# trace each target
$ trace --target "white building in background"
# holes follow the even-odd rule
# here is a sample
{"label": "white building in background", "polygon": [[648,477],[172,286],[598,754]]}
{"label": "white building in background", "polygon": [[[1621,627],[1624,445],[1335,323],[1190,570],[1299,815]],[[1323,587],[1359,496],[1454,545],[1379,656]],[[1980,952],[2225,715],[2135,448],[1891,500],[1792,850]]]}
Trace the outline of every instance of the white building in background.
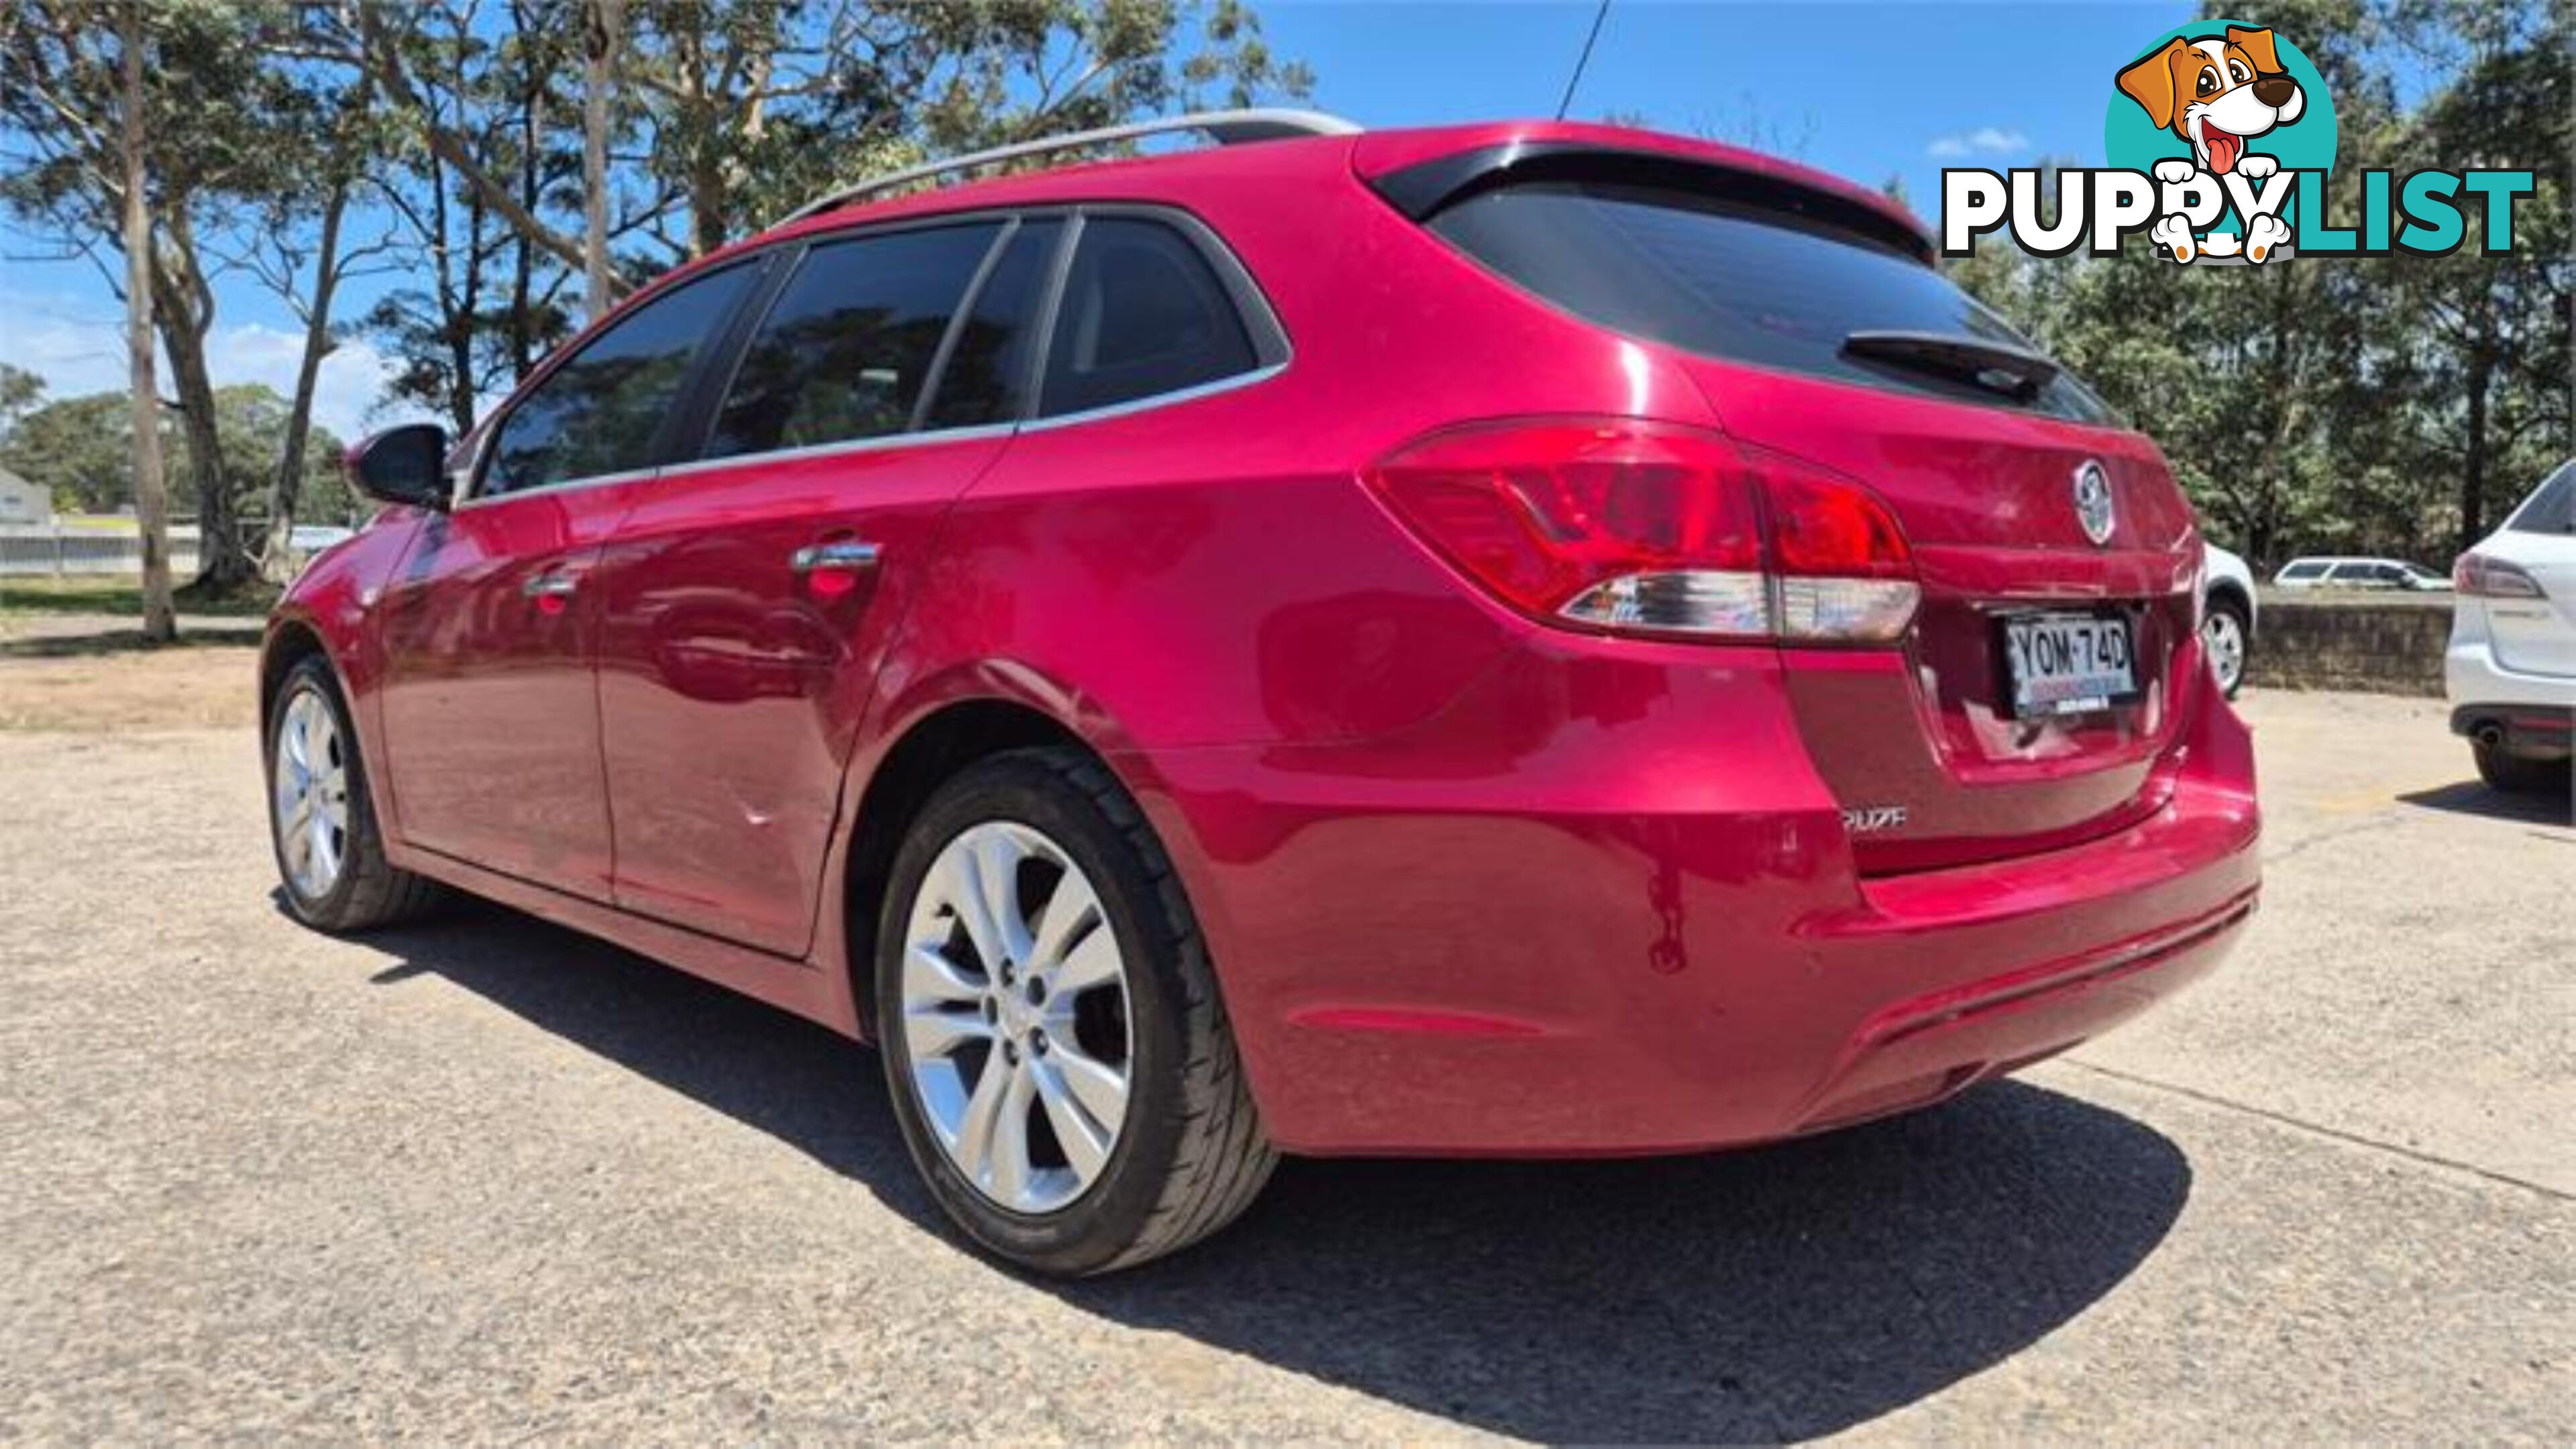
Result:
{"label": "white building in background", "polygon": [[0,525],[50,524],[54,517],[49,489],[0,466]]}

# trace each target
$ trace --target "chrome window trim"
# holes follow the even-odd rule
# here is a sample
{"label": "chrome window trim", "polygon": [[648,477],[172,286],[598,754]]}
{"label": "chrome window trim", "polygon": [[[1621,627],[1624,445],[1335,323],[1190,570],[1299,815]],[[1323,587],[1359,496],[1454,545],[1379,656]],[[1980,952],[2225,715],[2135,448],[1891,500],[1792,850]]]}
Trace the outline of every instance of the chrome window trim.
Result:
{"label": "chrome window trim", "polygon": [[665,470],[657,466],[607,474],[572,478],[501,493],[479,493],[457,500],[451,504],[451,511],[462,511],[527,498],[648,479]]}
{"label": "chrome window trim", "polygon": [[793,448],[701,458],[672,464],[655,471],[664,477],[682,476],[727,467],[742,467],[778,461],[796,461],[849,453],[884,451],[903,446],[940,442],[958,442],[1009,435],[1023,426],[1015,421],[965,427],[886,434],[868,438],[809,445]]}
{"label": "chrome window trim", "polygon": [[1032,432],[1114,418],[1168,406],[1177,405],[1263,383],[1285,372],[1293,357],[1204,383],[1072,413],[1031,419],[1019,425],[1021,431]]}

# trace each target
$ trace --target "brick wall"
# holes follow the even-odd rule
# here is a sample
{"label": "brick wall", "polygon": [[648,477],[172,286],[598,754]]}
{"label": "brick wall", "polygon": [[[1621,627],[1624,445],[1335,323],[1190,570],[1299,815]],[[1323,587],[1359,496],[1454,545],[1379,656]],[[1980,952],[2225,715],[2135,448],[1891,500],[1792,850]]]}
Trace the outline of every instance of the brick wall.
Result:
{"label": "brick wall", "polygon": [[2450,630],[2452,603],[2448,594],[2390,594],[2325,591],[2266,592],[2262,594],[2259,620],[2246,678],[2255,687],[2346,690],[2439,697],[2443,688],[2443,661]]}

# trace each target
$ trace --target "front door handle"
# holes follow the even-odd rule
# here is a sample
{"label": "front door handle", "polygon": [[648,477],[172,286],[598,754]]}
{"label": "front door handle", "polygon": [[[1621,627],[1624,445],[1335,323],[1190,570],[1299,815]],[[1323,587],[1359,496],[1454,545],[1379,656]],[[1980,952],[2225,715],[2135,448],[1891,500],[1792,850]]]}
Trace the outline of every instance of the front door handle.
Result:
{"label": "front door handle", "polygon": [[824,572],[851,573],[873,568],[880,559],[880,548],[875,543],[845,540],[809,545],[799,548],[791,555],[790,568],[800,575]]}
{"label": "front door handle", "polygon": [[564,599],[576,593],[579,586],[578,575],[568,572],[552,572],[532,576],[522,583],[523,596],[540,599]]}

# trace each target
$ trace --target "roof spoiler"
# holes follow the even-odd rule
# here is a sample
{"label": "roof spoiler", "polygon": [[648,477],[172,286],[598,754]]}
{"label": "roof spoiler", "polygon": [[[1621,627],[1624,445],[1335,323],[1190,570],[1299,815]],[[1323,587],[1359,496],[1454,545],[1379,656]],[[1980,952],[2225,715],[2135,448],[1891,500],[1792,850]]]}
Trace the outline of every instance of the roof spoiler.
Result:
{"label": "roof spoiler", "polygon": [[1800,181],[1699,157],[1585,141],[1527,140],[1474,148],[1408,166],[1369,179],[1370,186],[1406,216],[1420,222],[1459,202],[1503,186],[1548,181],[1610,181],[1701,193],[1826,225],[1931,264],[1935,256],[1929,236],[1872,205]]}

